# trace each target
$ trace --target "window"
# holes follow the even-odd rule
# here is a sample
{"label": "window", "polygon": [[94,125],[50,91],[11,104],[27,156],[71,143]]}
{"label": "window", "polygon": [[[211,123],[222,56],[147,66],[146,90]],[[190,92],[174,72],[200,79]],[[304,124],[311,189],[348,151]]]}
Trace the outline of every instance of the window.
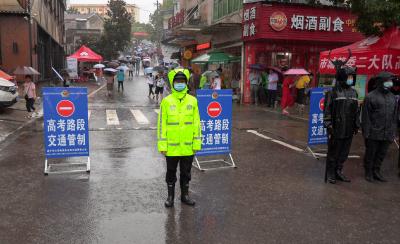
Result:
{"label": "window", "polygon": [[216,21],[224,17],[225,16],[230,14],[241,9],[242,5],[242,0],[215,0],[214,3],[214,9],[213,16],[213,20]]}

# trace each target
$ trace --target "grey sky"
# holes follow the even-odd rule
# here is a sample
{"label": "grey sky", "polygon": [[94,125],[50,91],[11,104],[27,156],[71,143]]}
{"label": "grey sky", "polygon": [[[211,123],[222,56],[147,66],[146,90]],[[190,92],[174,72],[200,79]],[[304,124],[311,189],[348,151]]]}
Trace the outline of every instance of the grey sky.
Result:
{"label": "grey sky", "polygon": [[[132,4],[132,3],[137,5],[140,9],[140,22],[145,22],[147,23],[149,19],[149,14],[154,12],[155,8],[156,8],[155,4],[158,0],[125,0],[125,2]],[[94,3],[106,3],[109,1],[107,0],[70,0],[70,3],[83,3],[87,4]],[[162,0],[159,0],[160,3],[162,3]]]}

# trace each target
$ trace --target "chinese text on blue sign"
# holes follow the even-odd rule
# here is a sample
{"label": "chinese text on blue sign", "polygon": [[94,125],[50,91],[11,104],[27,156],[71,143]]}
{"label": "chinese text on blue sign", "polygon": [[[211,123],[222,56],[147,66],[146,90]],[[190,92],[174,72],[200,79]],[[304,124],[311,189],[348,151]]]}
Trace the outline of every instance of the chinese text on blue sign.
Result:
{"label": "chinese text on blue sign", "polygon": [[201,121],[202,137],[202,150],[195,154],[199,156],[203,156],[221,154],[229,154],[231,151],[231,142],[232,108],[232,90],[226,89],[222,90],[197,90],[197,96]]}
{"label": "chinese text on blue sign", "polygon": [[64,88],[59,87],[55,88],[43,88],[44,124],[44,132],[45,153],[47,158],[55,158],[74,157],[89,156],[89,140],[88,117],[88,111],[87,88]]}
{"label": "chinese text on blue sign", "polygon": [[311,90],[310,107],[309,121],[308,138],[308,145],[326,144],[328,139],[327,134],[327,130],[324,126],[324,122],[323,115],[324,108],[325,94],[326,88],[315,88]]}

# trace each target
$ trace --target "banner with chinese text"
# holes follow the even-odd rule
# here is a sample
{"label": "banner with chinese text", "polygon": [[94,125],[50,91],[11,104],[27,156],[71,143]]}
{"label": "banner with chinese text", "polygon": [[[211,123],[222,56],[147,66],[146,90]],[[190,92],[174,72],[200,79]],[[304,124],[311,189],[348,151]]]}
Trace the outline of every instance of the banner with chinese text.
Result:
{"label": "banner with chinese text", "polygon": [[202,150],[196,153],[197,156],[204,156],[222,154],[229,154],[231,151],[231,137],[232,115],[232,89],[225,89],[223,90],[197,90],[197,96],[201,121],[202,137]]}
{"label": "banner with chinese text", "polygon": [[310,107],[309,119],[308,140],[308,144],[309,146],[313,145],[326,144],[328,140],[327,130],[324,126],[324,121],[323,116],[325,97],[325,92],[330,88],[315,88],[311,90]]}
{"label": "banner with chinese text", "polygon": [[88,111],[87,88],[61,88],[63,87],[49,88],[45,87],[43,91],[44,128],[44,134],[45,154],[47,158],[55,158],[74,157],[89,156],[89,139],[88,116]]}

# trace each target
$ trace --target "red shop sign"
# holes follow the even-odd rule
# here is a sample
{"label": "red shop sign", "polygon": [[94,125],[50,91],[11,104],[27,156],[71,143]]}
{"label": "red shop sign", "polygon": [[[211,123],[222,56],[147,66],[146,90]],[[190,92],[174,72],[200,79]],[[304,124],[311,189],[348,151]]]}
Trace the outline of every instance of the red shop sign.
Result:
{"label": "red shop sign", "polygon": [[208,49],[211,47],[211,43],[209,42],[205,43],[199,44],[196,46],[196,51],[198,51]]}
{"label": "red shop sign", "polygon": [[363,38],[362,34],[358,32],[355,26],[356,21],[356,17],[347,10],[333,7],[317,7],[301,5],[292,5],[276,3],[267,6],[259,3],[245,4],[243,11],[242,32],[242,38],[246,41],[261,39],[278,40],[295,40],[310,41],[331,42],[352,43]]}

